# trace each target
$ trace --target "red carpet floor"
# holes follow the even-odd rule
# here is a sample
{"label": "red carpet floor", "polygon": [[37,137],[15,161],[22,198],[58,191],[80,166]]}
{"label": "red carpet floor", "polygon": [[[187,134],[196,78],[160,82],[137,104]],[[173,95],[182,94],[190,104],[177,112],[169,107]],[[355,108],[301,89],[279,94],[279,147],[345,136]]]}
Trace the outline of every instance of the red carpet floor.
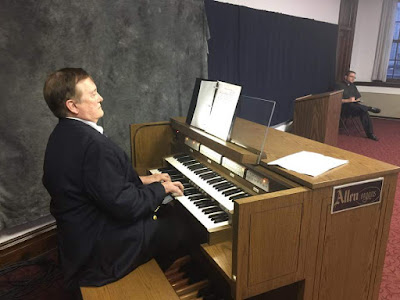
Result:
{"label": "red carpet floor", "polygon": [[[400,120],[373,119],[374,128],[375,133],[379,138],[378,142],[373,141],[361,136],[355,131],[350,132],[351,136],[347,136],[343,131],[339,136],[338,147],[347,150],[399,166],[400,166]],[[382,280],[379,297],[380,300],[400,300],[400,177],[397,182],[397,188],[395,198],[394,208],[391,223]]]}

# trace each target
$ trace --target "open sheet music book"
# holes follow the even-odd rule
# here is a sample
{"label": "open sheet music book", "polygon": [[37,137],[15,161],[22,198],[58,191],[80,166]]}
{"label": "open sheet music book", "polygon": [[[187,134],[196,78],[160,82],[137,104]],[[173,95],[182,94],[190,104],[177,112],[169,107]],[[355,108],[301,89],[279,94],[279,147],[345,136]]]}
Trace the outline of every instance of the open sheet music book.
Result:
{"label": "open sheet music book", "polygon": [[236,107],[237,105],[241,90],[241,86],[239,86],[219,81],[205,81],[201,81],[196,104],[190,124],[191,125],[217,137],[224,140],[228,140]]}

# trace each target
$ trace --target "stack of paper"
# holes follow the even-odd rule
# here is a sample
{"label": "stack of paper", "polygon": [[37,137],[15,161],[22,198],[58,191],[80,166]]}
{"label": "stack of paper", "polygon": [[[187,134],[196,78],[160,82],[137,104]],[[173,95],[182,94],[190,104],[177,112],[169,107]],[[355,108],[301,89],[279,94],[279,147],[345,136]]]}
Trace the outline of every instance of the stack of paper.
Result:
{"label": "stack of paper", "polygon": [[317,153],[305,151],[302,151],[297,153],[292,154],[279,159],[268,163],[268,165],[278,165],[286,169],[300,173],[310,175],[315,177],[329,170],[337,167],[344,164],[348,163],[348,160],[343,160],[334,158]]}
{"label": "stack of paper", "polygon": [[200,87],[196,105],[192,120],[190,125],[197,127],[223,140],[228,140],[231,127],[235,111],[241,91],[241,86],[231,84],[219,81],[202,81]]}

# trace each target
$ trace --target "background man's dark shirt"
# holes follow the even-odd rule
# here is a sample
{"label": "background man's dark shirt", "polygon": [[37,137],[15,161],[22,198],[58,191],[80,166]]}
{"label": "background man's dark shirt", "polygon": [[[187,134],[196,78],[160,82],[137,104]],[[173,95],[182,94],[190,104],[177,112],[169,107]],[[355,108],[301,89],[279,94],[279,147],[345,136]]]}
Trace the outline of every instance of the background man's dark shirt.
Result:
{"label": "background man's dark shirt", "polygon": [[348,99],[352,97],[356,97],[354,98],[357,99],[361,97],[361,95],[358,90],[356,86],[352,83],[348,83],[344,81],[337,83],[335,90],[344,90],[343,93],[343,99]]}

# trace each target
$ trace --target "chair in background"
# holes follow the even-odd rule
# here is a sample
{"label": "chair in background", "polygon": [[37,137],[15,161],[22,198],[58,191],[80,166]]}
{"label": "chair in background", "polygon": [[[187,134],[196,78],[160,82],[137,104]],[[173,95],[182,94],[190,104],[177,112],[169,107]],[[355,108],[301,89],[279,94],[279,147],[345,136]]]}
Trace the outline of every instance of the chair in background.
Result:
{"label": "chair in background", "polygon": [[[348,136],[349,134],[350,136],[350,131],[352,128],[356,128],[355,129],[359,135],[364,136],[365,134],[364,130],[362,126],[360,118],[357,116],[350,115],[345,114],[341,114],[340,118],[340,122],[339,131],[342,127]],[[349,125],[350,122],[350,127]]]}

